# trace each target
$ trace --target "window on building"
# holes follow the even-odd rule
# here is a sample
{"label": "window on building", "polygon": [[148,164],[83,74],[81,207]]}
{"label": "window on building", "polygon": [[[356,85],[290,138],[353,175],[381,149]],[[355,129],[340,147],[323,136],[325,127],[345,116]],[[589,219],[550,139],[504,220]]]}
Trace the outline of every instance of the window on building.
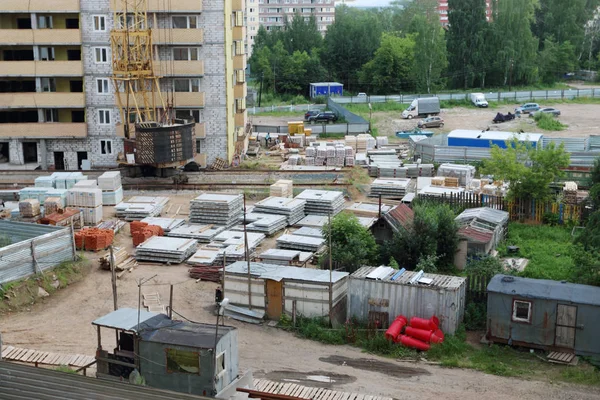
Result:
{"label": "window on building", "polygon": [[200,110],[186,109],[176,109],[175,114],[176,118],[190,120],[188,119],[193,118],[196,123],[200,123]]}
{"label": "window on building", "polygon": [[109,79],[107,78],[98,78],[97,80],[96,78],[97,86],[97,93],[100,94],[108,94],[110,93],[109,84]]}
{"label": "window on building", "polygon": [[41,78],[41,86],[42,92],[56,92],[56,79],[54,78]]}
{"label": "window on building", "polygon": [[225,373],[226,370],[225,365],[225,352],[221,352],[216,358],[215,375],[218,377]]}
{"label": "window on building", "polygon": [[100,146],[101,154],[105,155],[109,155],[113,154],[113,141],[110,139],[101,139],[100,142]]}
{"label": "window on building", "polygon": [[106,31],[106,16],[100,15],[96,15],[94,16],[93,17],[93,30],[96,31]]}
{"label": "window on building", "polygon": [[98,64],[104,64],[109,62],[109,58],[108,54],[109,50],[107,47],[95,47],[94,50],[95,58],[95,62]]}
{"label": "window on building", "polygon": [[174,88],[175,92],[199,92],[200,80],[198,79],[174,79]]}
{"label": "window on building", "polygon": [[39,48],[40,54],[40,60],[43,61],[54,61],[55,59],[55,52],[53,47],[41,47]]}
{"label": "window on building", "polygon": [[532,303],[527,301],[514,300],[513,305],[513,311],[512,320],[518,322],[522,322],[531,323],[531,319]]}
{"label": "window on building", "polygon": [[173,56],[174,60],[195,61],[199,60],[199,49],[194,47],[189,48],[185,47],[177,47],[173,49]]}
{"label": "window on building", "polygon": [[58,111],[57,109],[45,109],[44,112],[45,122],[59,122]]}
{"label": "window on building", "polygon": [[39,15],[38,18],[38,29],[52,29],[53,27],[53,20],[52,16]]}
{"label": "window on building", "polygon": [[194,29],[198,28],[198,25],[197,16],[173,16],[172,19],[172,27],[176,29]]}
{"label": "window on building", "polygon": [[195,374],[199,375],[200,371],[199,354],[196,352],[172,349],[165,349],[166,357],[166,365],[167,373],[176,373]]}
{"label": "window on building", "polygon": [[98,110],[98,123],[101,125],[109,125],[111,122],[111,111],[106,109],[100,109],[102,110]]}

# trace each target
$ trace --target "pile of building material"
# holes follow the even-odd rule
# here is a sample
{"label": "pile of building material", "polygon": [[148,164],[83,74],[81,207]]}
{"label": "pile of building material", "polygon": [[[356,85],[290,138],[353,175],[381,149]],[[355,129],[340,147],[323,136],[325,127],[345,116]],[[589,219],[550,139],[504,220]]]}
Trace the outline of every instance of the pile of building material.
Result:
{"label": "pile of building material", "polygon": [[[115,271],[119,271],[132,270],[137,264],[135,258],[130,255],[124,248],[115,248],[113,252],[113,262]],[[111,271],[110,253],[105,256],[99,259],[99,265],[101,269]]]}
{"label": "pile of building material", "polygon": [[41,176],[35,179],[35,187],[55,188],[55,181],[56,177],[53,175],[49,176]]}
{"label": "pile of building material", "polygon": [[82,180],[87,180],[87,176],[84,175],[80,172],[56,172],[51,175],[51,177],[54,177],[54,187],[58,189],[69,189],[73,187],[78,182]]}
{"label": "pile of building material", "polygon": [[185,223],[185,219],[170,218],[152,217],[148,217],[141,220],[141,222],[145,222],[149,225],[153,225],[160,226],[166,234],[171,231],[171,230],[181,226]]}
{"label": "pile of building material", "polygon": [[[217,247],[211,247],[206,245],[202,245],[186,262],[187,264],[197,266],[202,266],[207,267],[211,266],[216,265],[215,261],[216,261],[220,253],[221,249]],[[222,256],[220,260],[223,260]],[[227,262],[227,258],[225,261]]]}
{"label": "pile of building material", "polygon": [[578,186],[576,182],[568,181],[570,182],[565,182],[563,188],[563,199],[565,204],[575,205],[578,201],[577,195],[578,193]]}
{"label": "pile of building material", "polygon": [[200,243],[208,243],[218,234],[226,230],[225,226],[210,225],[202,224],[185,224],[171,229],[166,235],[172,237],[187,238],[191,238],[196,240]]}
{"label": "pile of building material", "polygon": [[381,209],[379,204],[369,203],[364,203],[355,203],[348,207],[347,207],[345,211],[349,212],[359,217],[377,218],[392,209],[392,206],[381,204]]}
{"label": "pile of building material", "polygon": [[135,196],[134,196],[126,202],[121,202],[115,206],[116,216],[127,221],[140,220],[147,217],[152,217],[160,215],[164,207],[169,201],[168,197]]}
{"label": "pile of building material", "polygon": [[305,252],[296,250],[274,249],[269,249],[262,253],[258,256],[258,260],[263,263],[269,264],[282,265],[299,266],[303,266],[313,257],[313,253],[309,252]]}
{"label": "pile of building material", "polygon": [[327,224],[329,219],[329,217],[328,216],[316,215],[307,215],[302,219],[295,224],[296,226],[305,227],[303,226],[310,227],[314,227],[321,228]]}
{"label": "pile of building material", "polygon": [[164,231],[160,226],[156,225],[149,225],[148,223],[140,221],[133,221],[130,225],[130,231],[132,236],[133,242],[134,247],[144,242],[151,237],[156,236],[164,236]]}
{"label": "pile of building material", "polygon": [[47,208],[45,208],[45,217],[40,219],[40,223],[45,225],[62,226],[72,226],[76,229],[80,229],[83,227],[83,223],[81,213],[79,209],[75,208],[71,208],[61,209],[55,212],[49,213]]}
{"label": "pile of building material", "polygon": [[98,184],[96,180],[91,180],[85,179],[87,180],[82,180],[77,182],[73,187],[74,188],[92,188],[90,189],[98,188]]}
{"label": "pile of building material", "polygon": [[355,165],[360,166],[368,166],[369,164],[369,160],[366,154],[359,154],[357,153],[355,157]]}
{"label": "pile of building material", "polygon": [[[216,265],[222,265],[225,256],[226,265],[246,258],[246,254],[244,236],[244,232],[229,230],[228,231],[224,231],[214,237],[213,241],[202,248],[206,249],[209,248],[218,250],[213,261]],[[265,235],[261,233],[251,232],[247,232],[246,235],[248,239],[248,257],[252,258],[256,257],[254,253],[256,249],[265,238]]]}
{"label": "pile of building material", "polygon": [[274,197],[293,198],[293,180],[279,180],[274,184],[270,186],[270,196]]}
{"label": "pile of building material", "polygon": [[369,196],[372,197],[383,197],[400,198],[404,197],[410,184],[411,180],[406,178],[388,178],[386,179],[376,179],[371,185]]}
{"label": "pile of building material", "polygon": [[311,252],[315,253],[322,249],[326,241],[322,238],[319,238],[306,236],[302,236],[291,234],[285,234],[276,239],[277,248],[282,249],[286,249],[304,251]]}
{"label": "pile of building material", "polygon": [[377,137],[376,138],[376,146],[379,150],[380,149],[384,146],[387,146],[389,142],[388,141],[388,137],[386,136],[379,136]]}
{"label": "pile of building material", "polygon": [[82,216],[85,225],[94,226],[101,222],[103,218],[102,190],[98,188],[79,188],[73,187],[67,191],[67,206],[72,207],[76,207],[80,209]]}
{"label": "pile of building material", "polygon": [[[259,232],[264,234],[270,236],[283,229],[288,225],[286,216],[280,215],[251,212],[245,215],[246,224],[246,230],[250,232]],[[243,226],[235,229],[237,230],[243,229]]]}
{"label": "pile of building material", "polygon": [[[217,283],[221,282],[223,268],[216,266],[213,267],[209,266],[202,266],[198,267],[195,267],[188,270],[190,278],[205,281],[209,281]],[[194,255],[188,260],[188,264],[190,264],[190,260],[196,255]]]}
{"label": "pile of building material", "polygon": [[323,232],[321,228],[311,227],[301,227],[301,228],[293,232],[293,235],[311,237],[319,238],[323,238]]}
{"label": "pile of building material", "polygon": [[44,203],[45,214],[51,214],[56,212],[59,210],[64,208],[64,205],[60,197],[47,197]]}
{"label": "pile of building material", "polygon": [[407,173],[407,178],[427,177],[431,177],[435,176],[435,166],[432,164],[405,164],[405,167],[408,168]]}
{"label": "pile of building material", "polygon": [[322,215],[329,215],[333,216],[341,212],[344,207],[344,198],[343,193],[338,191],[318,190],[307,189],[300,193],[295,199],[306,200],[305,211],[306,214]]}
{"label": "pile of building material", "polygon": [[39,201],[34,199],[26,199],[19,202],[19,212],[21,217],[26,218],[34,218],[40,216],[41,212],[41,207]]}
{"label": "pile of building material", "polygon": [[114,233],[112,230],[92,228],[87,228],[76,232],[74,236],[76,248],[81,250],[96,251],[107,249],[112,243],[114,239]]}
{"label": "pile of building material", "polygon": [[120,171],[109,171],[104,173],[98,177],[98,187],[102,190],[103,202],[106,205],[115,205],[121,202],[123,198],[123,193],[121,176]]}
{"label": "pile of building material", "polygon": [[113,219],[113,220],[104,221],[97,225],[96,228],[103,229],[109,229],[116,233],[115,234],[119,232],[121,228],[123,228],[126,224],[125,222],[117,219]]}
{"label": "pile of building material", "polygon": [[313,147],[308,147],[306,150],[306,155],[305,159],[306,165],[319,166],[324,166],[322,165],[342,167],[349,164],[345,162],[350,159],[350,164],[354,166],[354,147],[347,145],[340,141],[336,141],[334,142],[325,142],[315,143]]}
{"label": "pile of building material", "polygon": [[193,239],[189,239],[159,236],[153,236],[137,247],[135,254],[136,260],[177,264],[181,263],[188,259],[197,250],[197,242]]}
{"label": "pile of building material", "polygon": [[241,194],[237,195],[212,193],[204,193],[191,201],[190,206],[190,223],[215,224],[229,227],[239,223],[243,216],[243,197]]}
{"label": "pile of building material", "polygon": [[[458,185],[465,187],[469,187],[473,178],[474,178],[476,172],[476,168],[471,165],[455,164],[446,163],[440,165],[437,172],[437,176],[442,177],[458,178]],[[450,186],[448,184],[448,180],[446,180],[446,186]]]}
{"label": "pile of building material", "polygon": [[359,134],[356,138],[356,153],[365,153],[368,151],[367,150],[375,148],[376,144],[375,138],[369,134]]}
{"label": "pile of building material", "polygon": [[297,198],[293,199],[282,197],[269,197],[266,199],[262,200],[255,204],[254,208],[254,212],[258,213],[282,215],[286,217],[288,225],[294,225],[305,216],[305,211],[306,201]]}

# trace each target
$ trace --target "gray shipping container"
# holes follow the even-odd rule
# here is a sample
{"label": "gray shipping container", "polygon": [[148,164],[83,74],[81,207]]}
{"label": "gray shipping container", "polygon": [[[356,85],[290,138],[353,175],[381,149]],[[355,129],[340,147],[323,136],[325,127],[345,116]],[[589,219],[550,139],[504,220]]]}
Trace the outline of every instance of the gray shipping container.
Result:
{"label": "gray shipping container", "polygon": [[466,278],[433,274],[424,274],[421,280],[429,283],[409,283],[418,272],[406,271],[395,280],[390,280],[398,270],[378,279],[371,279],[366,277],[377,267],[363,267],[350,275],[348,287],[348,318],[354,317],[362,321],[368,321],[387,318],[387,326],[398,316],[428,318],[435,315],[440,319],[441,328],[444,333],[454,334],[463,319],[464,314],[466,287]]}

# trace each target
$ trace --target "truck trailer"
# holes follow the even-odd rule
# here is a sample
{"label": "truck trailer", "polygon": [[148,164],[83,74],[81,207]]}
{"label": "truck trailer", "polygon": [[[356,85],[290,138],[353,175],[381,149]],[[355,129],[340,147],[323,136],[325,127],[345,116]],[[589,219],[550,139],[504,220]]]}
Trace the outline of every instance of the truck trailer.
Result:
{"label": "truck trailer", "polygon": [[415,117],[423,116],[438,115],[440,112],[440,102],[438,97],[430,97],[428,98],[418,98],[413,100],[411,104],[407,109],[403,111],[402,116],[405,119],[411,119]]}

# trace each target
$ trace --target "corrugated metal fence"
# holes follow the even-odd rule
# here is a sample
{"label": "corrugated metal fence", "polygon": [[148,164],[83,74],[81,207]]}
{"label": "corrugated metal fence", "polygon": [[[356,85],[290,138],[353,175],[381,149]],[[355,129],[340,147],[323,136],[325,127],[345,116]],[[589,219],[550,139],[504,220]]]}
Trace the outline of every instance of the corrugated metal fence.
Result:
{"label": "corrugated metal fence", "polygon": [[[316,124],[305,123],[305,127],[312,129],[312,134],[325,136],[329,134],[341,134],[348,135],[368,132],[369,128],[368,122],[365,124],[339,123],[335,124],[328,124],[314,123]],[[288,126],[258,125],[253,125],[253,131],[259,133],[288,133]]]}
{"label": "corrugated metal fence", "polygon": [[71,229],[42,225],[4,221],[0,221],[0,232],[4,232],[13,240],[13,244],[7,246],[0,249],[0,284],[15,281],[52,268],[65,261],[74,260],[75,252]]}

